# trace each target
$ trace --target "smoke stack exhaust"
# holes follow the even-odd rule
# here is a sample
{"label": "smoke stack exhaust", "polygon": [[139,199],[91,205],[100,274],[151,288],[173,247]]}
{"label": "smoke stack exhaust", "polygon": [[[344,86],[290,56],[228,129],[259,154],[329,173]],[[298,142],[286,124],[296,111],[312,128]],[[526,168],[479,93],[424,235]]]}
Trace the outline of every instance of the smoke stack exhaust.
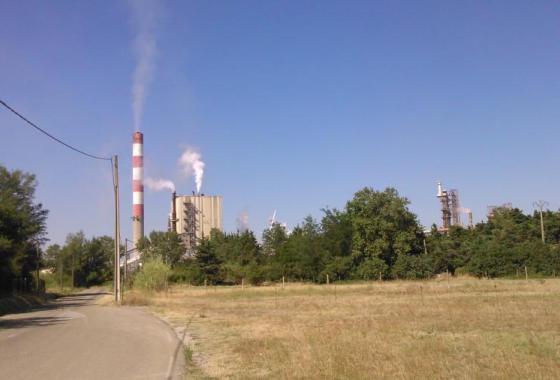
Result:
{"label": "smoke stack exhaust", "polygon": [[133,169],[132,178],[133,196],[132,235],[133,245],[136,247],[138,240],[144,236],[144,182],[143,147],[143,134],[140,132],[135,132],[133,135],[132,163]]}

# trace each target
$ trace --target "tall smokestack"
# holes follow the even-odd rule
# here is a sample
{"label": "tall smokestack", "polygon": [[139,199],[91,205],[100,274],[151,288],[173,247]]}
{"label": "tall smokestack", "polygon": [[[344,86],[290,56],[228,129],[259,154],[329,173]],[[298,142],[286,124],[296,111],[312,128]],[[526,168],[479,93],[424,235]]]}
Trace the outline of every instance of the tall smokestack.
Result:
{"label": "tall smokestack", "polygon": [[172,192],[172,203],[171,222],[171,231],[173,232],[177,232],[177,227],[176,229],[177,224],[176,205],[176,191]]}
{"label": "tall smokestack", "polygon": [[133,134],[133,148],[132,152],[133,172],[132,174],[133,178],[132,186],[133,194],[133,213],[132,218],[133,222],[132,229],[132,239],[135,246],[140,238],[144,237],[144,192],[143,173],[144,169],[143,160],[143,135],[140,131]]}

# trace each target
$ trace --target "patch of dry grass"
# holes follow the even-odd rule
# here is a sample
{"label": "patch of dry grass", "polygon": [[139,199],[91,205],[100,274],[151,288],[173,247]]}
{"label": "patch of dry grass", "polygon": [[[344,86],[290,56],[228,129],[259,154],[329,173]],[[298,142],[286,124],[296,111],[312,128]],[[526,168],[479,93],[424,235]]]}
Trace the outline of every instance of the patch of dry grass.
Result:
{"label": "patch of dry grass", "polygon": [[292,379],[451,378],[559,378],[560,368],[560,280],[533,280],[529,281],[454,279],[449,281],[412,282],[408,281],[341,285],[320,285],[290,284],[284,289],[278,286],[239,289],[231,287],[175,287],[169,292],[141,299],[175,326],[185,327],[189,337],[188,343],[193,352],[193,361],[197,364],[199,377],[239,379]]}

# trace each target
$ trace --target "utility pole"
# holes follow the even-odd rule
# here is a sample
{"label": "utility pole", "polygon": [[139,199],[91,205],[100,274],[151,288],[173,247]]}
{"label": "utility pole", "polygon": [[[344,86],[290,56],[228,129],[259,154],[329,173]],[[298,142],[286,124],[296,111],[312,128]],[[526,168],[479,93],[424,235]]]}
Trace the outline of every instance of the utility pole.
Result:
{"label": "utility pole", "polygon": [[128,250],[128,245],[129,239],[127,238],[125,238],[125,251],[124,258],[125,256],[124,269],[123,273],[124,275],[124,282],[126,285],[127,277],[127,268],[129,251]]}
{"label": "utility pole", "polygon": [[533,202],[533,206],[539,210],[540,215],[541,235],[542,242],[545,243],[545,233],[544,229],[543,212],[544,207],[548,206],[548,202],[543,200],[538,200],[540,201]]}
{"label": "utility pole", "polygon": [[75,253],[73,249],[72,251],[72,259],[71,276],[71,287],[72,291],[74,287],[74,280],[75,262]]}
{"label": "utility pole", "polygon": [[39,284],[40,277],[39,273],[40,259],[40,250],[39,243],[37,240],[36,245],[36,255],[37,253],[36,261],[37,259],[36,266],[36,291],[39,292],[40,285]]}
{"label": "utility pole", "polygon": [[59,252],[59,256],[60,270],[60,289],[62,293],[63,287],[63,270],[64,268],[63,259],[61,256],[61,252]]}
{"label": "utility pole", "polygon": [[118,161],[118,155],[113,156],[113,172],[115,207],[115,240],[114,277],[114,299],[116,303],[120,303],[121,299],[121,295],[120,272],[120,231],[119,188]]}

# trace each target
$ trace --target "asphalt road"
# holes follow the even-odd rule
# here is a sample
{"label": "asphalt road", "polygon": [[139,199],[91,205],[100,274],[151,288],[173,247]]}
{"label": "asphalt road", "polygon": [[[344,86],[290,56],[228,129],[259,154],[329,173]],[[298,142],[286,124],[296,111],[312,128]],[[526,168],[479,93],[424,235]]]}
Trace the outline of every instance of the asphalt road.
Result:
{"label": "asphalt road", "polygon": [[47,307],[31,312],[7,315],[0,318],[0,379],[183,379],[184,359],[182,347],[175,334],[168,325],[139,308],[128,307],[98,306],[93,302],[100,294],[91,292],[62,298]]}

